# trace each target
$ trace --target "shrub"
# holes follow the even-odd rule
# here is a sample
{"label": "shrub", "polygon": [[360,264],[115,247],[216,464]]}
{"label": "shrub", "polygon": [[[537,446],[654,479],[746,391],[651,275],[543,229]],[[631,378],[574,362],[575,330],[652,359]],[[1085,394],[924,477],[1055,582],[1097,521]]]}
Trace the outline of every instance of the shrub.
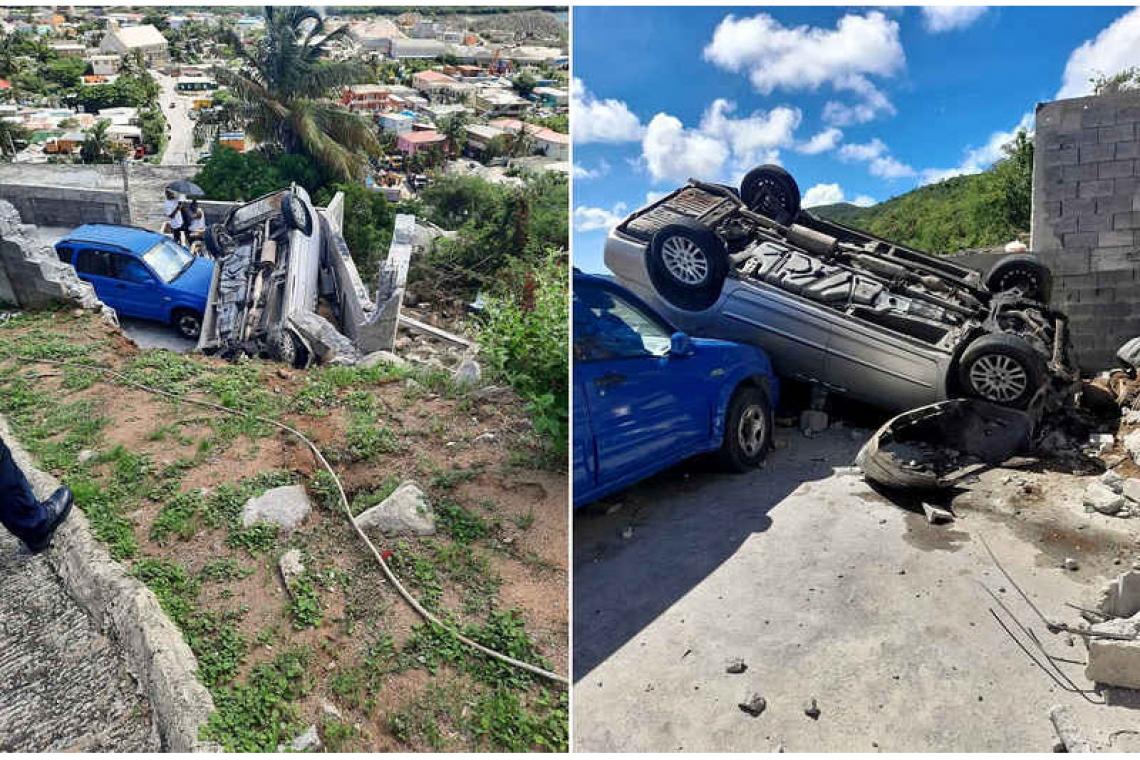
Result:
{"label": "shrub", "polygon": [[568,434],[568,337],[567,314],[568,275],[565,254],[549,249],[534,268],[518,262],[510,270],[500,291],[489,300],[486,323],[480,334],[479,341],[492,372],[506,380],[528,402],[536,429],[559,455],[566,450]]}

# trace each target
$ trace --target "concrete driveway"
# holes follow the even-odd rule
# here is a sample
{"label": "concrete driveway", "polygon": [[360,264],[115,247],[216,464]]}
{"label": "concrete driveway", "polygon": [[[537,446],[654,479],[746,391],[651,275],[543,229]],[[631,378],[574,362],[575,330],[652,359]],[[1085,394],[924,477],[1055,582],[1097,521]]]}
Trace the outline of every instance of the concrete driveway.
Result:
{"label": "concrete driveway", "polygon": [[[1084,646],[1047,633],[989,560],[977,537],[984,536],[1008,570],[1046,613],[1074,623],[1076,614],[1062,603],[1085,601],[1135,550],[1134,536],[1106,528],[1065,505],[1035,506],[1001,497],[1012,475],[992,470],[974,491],[953,501],[958,518],[952,525],[933,526],[874,492],[850,465],[867,432],[833,429],[810,441],[794,430],[782,429],[764,469],[745,475],[718,474],[688,463],[576,515],[574,527],[575,746],[582,751],[1050,751],[1055,737],[1046,711],[1055,703],[1070,706],[1090,739],[1107,743],[1114,730],[1135,728],[1138,715],[1124,708],[1095,705],[1059,688],[1018,649],[988,611],[995,606],[978,583],[991,587],[1055,654],[1083,662]],[[755,692],[767,699],[767,710],[754,719],[737,706]],[[1069,573],[1060,567],[1063,554],[1078,556],[1082,569]],[[730,658],[743,658],[748,668],[742,675],[725,672]],[[814,697],[821,712],[817,721],[805,714],[804,703]],[[1081,665],[1069,665],[1068,675],[1088,689]],[[1061,484],[1044,489],[1068,496],[1080,487]],[[1111,741],[1120,750],[1135,735],[1118,733]],[[1015,475],[1056,480],[1054,473]]]}
{"label": "concrete driveway", "polygon": [[175,89],[176,79],[154,71],[154,76],[161,88],[159,100],[169,128],[167,145],[161,159],[161,164],[188,166],[196,163],[198,153],[193,144],[193,133],[194,123],[188,116],[193,97],[176,94]]}

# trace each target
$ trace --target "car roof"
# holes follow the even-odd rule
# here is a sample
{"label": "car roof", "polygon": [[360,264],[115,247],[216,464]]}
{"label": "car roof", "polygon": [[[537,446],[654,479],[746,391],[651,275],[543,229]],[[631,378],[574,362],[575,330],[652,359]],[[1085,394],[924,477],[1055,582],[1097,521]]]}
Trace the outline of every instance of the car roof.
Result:
{"label": "car roof", "polygon": [[165,237],[159,233],[139,227],[105,224],[85,224],[69,233],[61,242],[83,242],[114,246],[134,252],[142,252],[150,248],[157,242]]}

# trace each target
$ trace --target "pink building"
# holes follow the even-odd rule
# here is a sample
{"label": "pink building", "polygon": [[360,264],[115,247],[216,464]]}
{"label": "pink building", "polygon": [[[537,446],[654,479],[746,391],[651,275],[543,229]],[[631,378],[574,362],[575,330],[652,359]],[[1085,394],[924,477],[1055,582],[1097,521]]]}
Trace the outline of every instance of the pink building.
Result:
{"label": "pink building", "polygon": [[445,135],[433,130],[423,130],[419,131],[409,131],[400,134],[397,141],[397,149],[410,157],[421,151],[429,148],[434,145],[439,145],[442,149],[447,139]]}

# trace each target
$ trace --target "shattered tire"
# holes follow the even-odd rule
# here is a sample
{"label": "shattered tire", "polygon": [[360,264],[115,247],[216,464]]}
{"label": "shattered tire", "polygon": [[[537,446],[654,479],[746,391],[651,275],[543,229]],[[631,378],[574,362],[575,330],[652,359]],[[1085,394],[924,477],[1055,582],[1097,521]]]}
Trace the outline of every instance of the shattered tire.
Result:
{"label": "shattered tire", "polygon": [[207,251],[212,259],[219,260],[225,257],[233,248],[235,244],[233,239],[223,224],[215,224],[208,227],[205,232],[204,241]]}
{"label": "shattered tire", "polygon": [[686,311],[700,311],[710,308],[718,299],[729,268],[728,256],[723,241],[703,223],[690,219],[681,219],[660,229],[653,237],[647,253],[647,266],[650,278],[655,288],[671,305]]}
{"label": "shattered tire", "polygon": [[305,204],[295,197],[293,193],[287,192],[282,196],[281,205],[282,216],[288,228],[299,230],[306,236],[312,233],[313,220]]}
{"label": "shattered tire", "polygon": [[958,380],[967,395],[1014,409],[1026,409],[1038,391],[1047,381],[1048,375],[1044,359],[1023,337],[1007,333],[996,333],[982,336],[969,345],[959,361]]}

